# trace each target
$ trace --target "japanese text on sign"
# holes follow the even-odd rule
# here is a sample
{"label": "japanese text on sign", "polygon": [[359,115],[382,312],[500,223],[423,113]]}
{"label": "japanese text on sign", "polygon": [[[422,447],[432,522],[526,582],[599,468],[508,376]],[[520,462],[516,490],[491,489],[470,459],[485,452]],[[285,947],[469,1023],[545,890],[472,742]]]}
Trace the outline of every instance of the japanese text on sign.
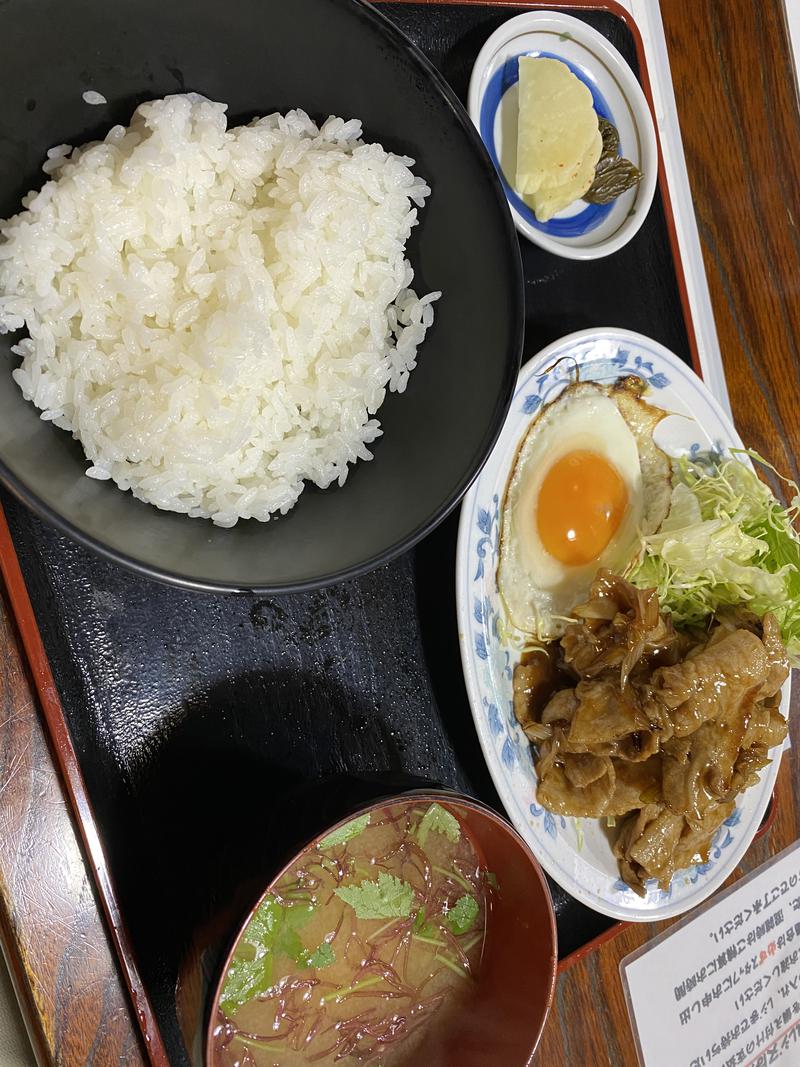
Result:
{"label": "japanese text on sign", "polygon": [[622,961],[621,969],[641,1062],[647,1067],[766,1067],[771,1063],[791,1067],[800,1063],[800,841],[795,844],[692,916],[640,951]]}

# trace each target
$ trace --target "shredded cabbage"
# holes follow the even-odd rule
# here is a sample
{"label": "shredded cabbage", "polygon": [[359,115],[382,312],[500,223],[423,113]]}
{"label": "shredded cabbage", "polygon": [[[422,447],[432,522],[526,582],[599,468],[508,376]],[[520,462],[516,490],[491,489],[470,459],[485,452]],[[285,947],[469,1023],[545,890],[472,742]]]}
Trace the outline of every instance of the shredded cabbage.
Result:
{"label": "shredded cabbage", "polygon": [[[703,456],[692,459],[681,457],[674,464],[671,508],[659,531],[643,539],[643,551],[625,576],[638,587],[656,587],[662,607],[671,612],[676,625],[697,625],[724,608],[745,607],[760,616],[769,611],[776,615],[791,664],[800,667],[800,538],[794,524],[800,511],[800,495],[796,484],[785,479],[793,494],[789,507],[783,506],[749,466],[737,459]],[[757,454],[750,452],[751,457],[763,463]]]}

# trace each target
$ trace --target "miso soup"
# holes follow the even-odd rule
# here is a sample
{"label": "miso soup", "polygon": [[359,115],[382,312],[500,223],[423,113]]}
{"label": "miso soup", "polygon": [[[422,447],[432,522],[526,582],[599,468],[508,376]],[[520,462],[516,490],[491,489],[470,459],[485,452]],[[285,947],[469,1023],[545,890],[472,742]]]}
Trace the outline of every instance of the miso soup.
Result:
{"label": "miso soup", "polygon": [[363,815],[335,830],[300,858],[263,899],[239,939],[225,975],[213,1031],[212,1067],[290,1067],[296,1065],[368,1064],[383,1067],[415,1062],[415,1053],[432,1067],[443,1037],[476,988],[486,931],[486,919],[494,882],[457,817],[442,805],[404,801]]}

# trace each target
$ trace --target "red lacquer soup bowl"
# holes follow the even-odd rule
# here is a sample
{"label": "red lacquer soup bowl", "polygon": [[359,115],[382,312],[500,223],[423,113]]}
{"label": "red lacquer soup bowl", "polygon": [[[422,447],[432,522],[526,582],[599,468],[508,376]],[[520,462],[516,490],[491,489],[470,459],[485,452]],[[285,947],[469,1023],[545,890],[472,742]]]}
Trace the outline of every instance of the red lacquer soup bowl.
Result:
{"label": "red lacquer soup bowl", "polygon": [[235,937],[214,990],[206,1041],[206,1067],[293,1067],[297,1065],[372,1064],[376,1067],[524,1067],[532,1061],[553,996],[557,959],[555,917],[545,878],[525,842],[505,820],[479,802],[445,791],[425,791],[389,798],[359,809],[308,843],[270,882]]}

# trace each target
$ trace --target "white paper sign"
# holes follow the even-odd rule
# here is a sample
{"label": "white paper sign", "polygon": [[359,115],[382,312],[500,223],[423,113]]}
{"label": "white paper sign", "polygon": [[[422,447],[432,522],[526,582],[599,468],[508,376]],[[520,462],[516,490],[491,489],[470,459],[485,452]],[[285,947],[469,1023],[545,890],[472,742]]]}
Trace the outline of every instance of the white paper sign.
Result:
{"label": "white paper sign", "polygon": [[786,1067],[800,1066],[800,840],[694,914],[621,962],[620,969],[641,1063],[648,1067],[767,1067],[773,1063]]}

